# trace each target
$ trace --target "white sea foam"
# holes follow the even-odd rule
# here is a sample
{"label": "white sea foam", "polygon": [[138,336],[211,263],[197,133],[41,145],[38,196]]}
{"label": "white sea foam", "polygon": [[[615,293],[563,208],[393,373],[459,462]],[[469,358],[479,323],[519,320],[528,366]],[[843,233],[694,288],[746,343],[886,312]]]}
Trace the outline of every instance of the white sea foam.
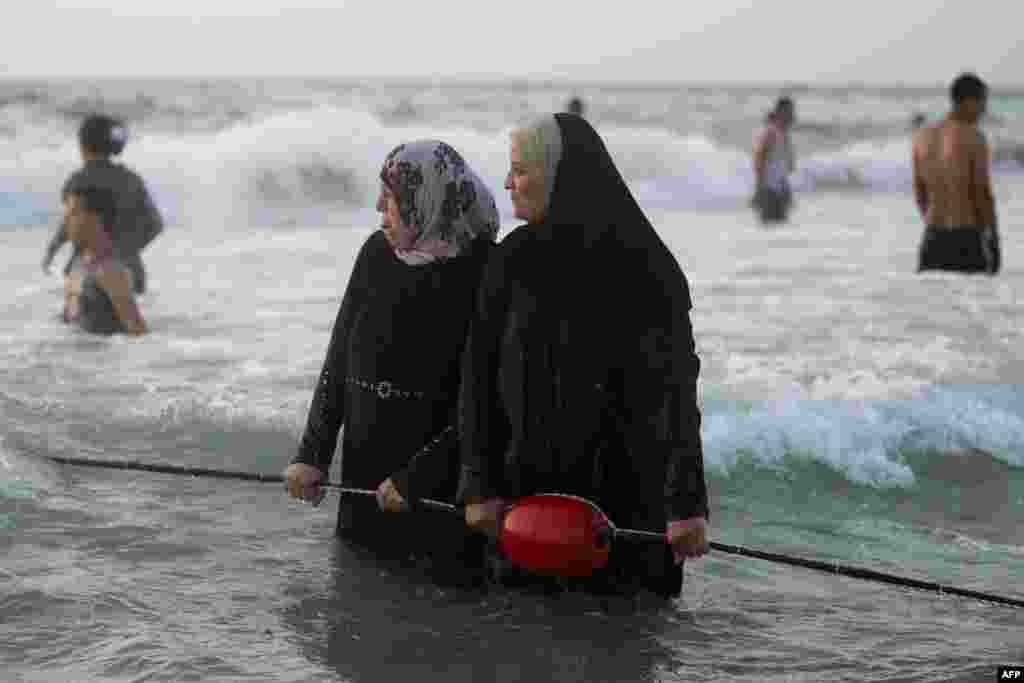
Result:
{"label": "white sea foam", "polygon": [[[254,112],[212,128],[186,122],[181,130],[150,126],[133,135],[122,160],[143,174],[168,220],[181,225],[323,224],[337,211],[349,212],[373,206],[380,163],[394,144],[420,138],[441,138],[455,146],[493,189],[506,216],[511,209],[502,187],[507,167],[508,130],[522,119],[520,111],[508,111],[498,126],[451,114],[425,119],[420,115],[395,118],[381,113],[380,103],[357,97],[315,97],[309,93],[304,101]],[[642,124],[630,124],[609,113],[608,120],[593,120],[623,174],[644,206],[672,208],[740,207],[749,199],[753,182],[746,134],[737,139],[691,120],[692,130],[679,129],[671,111],[636,117]],[[793,183],[801,193],[819,190],[900,192],[910,188],[909,138],[904,131],[894,135],[889,124],[866,128],[855,121],[808,127],[819,137],[824,129],[841,141],[823,148],[811,134],[793,133],[804,142]],[[0,223],[17,224],[52,221],[59,209],[58,178],[66,177],[78,164],[77,141],[53,123],[17,126],[17,136],[0,144]],[[1009,135],[1002,143],[999,171],[1020,169],[1013,160],[1018,138]],[[446,110],[429,99],[439,94],[419,93],[428,109]],[[757,121],[730,122],[732,127],[749,127]],[[472,97],[462,103],[471,109]]]}
{"label": "white sea foam", "polygon": [[931,451],[937,456],[966,448],[977,448],[1008,464],[1024,466],[1024,417],[1012,410],[1013,391],[984,398],[966,389],[934,387],[923,388],[906,398],[890,399],[891,389],[879,383],[876,398],[817,399],[793,386],[780,398],[742,402],[713,399],[706,401],[703,431],[706,458],[710,465],[729,470],[745,457],[764,464],[779,464],[789,457],[810,458],[835,468],[853,481],[875,485],[908,485],[914,482],[913,472],[902,459],[911,451]]}

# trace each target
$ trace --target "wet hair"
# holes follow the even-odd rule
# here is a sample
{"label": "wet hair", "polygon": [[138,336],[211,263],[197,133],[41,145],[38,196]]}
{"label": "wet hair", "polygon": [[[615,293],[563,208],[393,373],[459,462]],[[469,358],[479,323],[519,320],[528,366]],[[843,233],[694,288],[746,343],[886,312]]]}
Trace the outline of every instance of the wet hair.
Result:
{"label": "wet hair", "polygon": [[988,86],[975,73],[965,73],[958,76],[953,82],[950,88],[950,92],[951,100],[956,104],[960,104],[963,100],[971,98],[983,99],[987,96],[988,90]]}
{"label": "wet hair", "polygon": [[81,207],[97,216],[102,227],[109,233],[116,220],[118,212],[114,192],[107,188],[90,185],[72,189],[67,192],[67,196],[78,196]]}
{"label": "wet hair", "polygon": [[773,111],[778,112],[785,110],[793,111],[794,107],[794,102],[792,98],[788,96],[782,96],[777,99]]}
{"label": "wet hair", "polygon": [[95,153],[106,157],[119,155],[123,150],[127,139],[127,132],[123,123],[109,116],[101,114],[94,114],[87,117],[82,123],[78,132],[79,143],[84,148]]}

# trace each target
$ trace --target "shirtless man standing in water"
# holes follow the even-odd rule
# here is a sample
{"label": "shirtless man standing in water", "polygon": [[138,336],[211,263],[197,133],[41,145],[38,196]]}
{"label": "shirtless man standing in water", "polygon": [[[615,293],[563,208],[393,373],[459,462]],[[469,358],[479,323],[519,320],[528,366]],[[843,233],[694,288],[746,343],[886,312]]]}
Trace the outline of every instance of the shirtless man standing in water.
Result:
{"label": "shirtless man standing in water", "polygon": [[990,152],[985,136],[976,126],[987,108],[988,88],[975,74],[963,74],[954,81],[951,88],[953,109],[946,119],[915,131],[913,145],[913,172],[915,199],[927,226],[920,246],[918,272],[934,269],[996,275],[1001,265],[996,213],[990,178]]}

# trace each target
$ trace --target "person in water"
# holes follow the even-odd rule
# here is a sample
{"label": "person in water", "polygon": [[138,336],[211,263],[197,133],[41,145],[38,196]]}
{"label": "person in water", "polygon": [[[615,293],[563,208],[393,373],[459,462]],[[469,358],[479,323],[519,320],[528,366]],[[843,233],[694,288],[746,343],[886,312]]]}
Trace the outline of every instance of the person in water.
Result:
{"label": "person in water", "polygon": [[585,110],[585,106],[581,97],[575,95],[570,98],[567,107],[567,112],[580,116],[584,116]]}
{"label": "person in water", "polygon": [[63,318],[65,322],[77,324],[87,332],[107,335],[120,332],[130,335],[143,335],[147,330],[133,293],[132,272],[118,257],[113,247],[110,226],[117,224],[117,203],[112,191],[105,187],[79,186],[64,194],[64,230],[79,254],[77,267],[65,277],[65,304]]}
{"label": "person in water", "polygon": [[753,167],[755,179],[755,193],[751,203],[759,215],[763,224],[785,222],[792,204],[792,194],[787,177],[795,171],[795,155],[789,132],[795,121],[795,105],[790,97],[782,97],[776,103],[775,107],[766,117],[764,126],[756,132],[753,150]]}
{"label": "person in water", "polygon": [[600,137],[584,118],[561,112],[511,133],[510,170],[505,183],[517,217],[527,222],[505,237],[487,264],[466,350],[460,401],[462,459],[459,494],[468,525],[496,534],[506,504],[528,494],[555,492],[581,496],[597,503],[615,524],[666,534],[668,544],[639,547],[614,546],[609,568],[584,583],[587,590],[637,596],[642,588],[668,598],[681,593],[683,559],[705,554],[708,511],[697,400],[698,359],[690,320],[691,299],[685,275],[630,193]]}
{"label": "person in water", "polygon": [[426,515],[380,514],[409,510],[419,498],[453,499],[457,482],[458,441],[455,414],[460,376],[460,361],[482,269],[498,234],[499,218],[493,195],[455,149],[438,140],[423,140],[397,146],[384,161],[377,209],[382,215],[381,229],[366,241],[359,252],[340,307],[297,455],[285,471],[287,490],[293,497],[316,499],[332,461],[343,426],[341,478],[344,486],[377,490],[377,506],[369,507],[357,496],[342,497],[338,507],[338,535],[378,549],[423,554],[461,553],[469,533],[457,518],[445,518],[458,527],[451,535],[457,547],[426,548],[437,526],[421,526]]}
{"label": "person in water", "polygon": [[[82,122],[78,133],[79,147],[83,166],[69,177],[62,190],[62,196],[80,187],[102,187],[113,191],[117,204],[117,222],[109,228],[114,250],[119,261],[132,272],[135,293],[143,293],[146,288],[146,273],[140,254],[164,228],[162,217],[152,200],[143,180],[133,171],[121,164],[116,163],[111,159],[121,154],[126,144],[127,132],[122,123],[106,115],[91,115]],[[64,242],[70,239],[61,225],[47,246],[42,263],[43,271],[48,272],[55,255]],[[81,254],[76,249],[64,270],[66,275],[73,271]]]}
{"label": "person in water", "polygon": [[914,134],[912,156],[915,199],[926,225],[919,251],[918,271],[941,270],[994,274],[998,273],[1001,261],[995,202],[991,188],[989,147],[985,135],[976,125],[987,109],[988,87],[977,75],[968,73],[957,77],[950,88],[952,111],[945,119],[922,128]]}

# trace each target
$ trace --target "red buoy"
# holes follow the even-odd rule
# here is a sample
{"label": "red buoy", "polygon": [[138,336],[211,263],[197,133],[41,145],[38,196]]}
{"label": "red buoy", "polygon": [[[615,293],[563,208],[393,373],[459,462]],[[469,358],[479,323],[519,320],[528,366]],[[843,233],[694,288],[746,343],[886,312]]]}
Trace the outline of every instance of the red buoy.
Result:
{"label": "red buoy", "polygon": [[572,496],[560,495],[534,495],[517,500],[506,512],[499,537],[499,544],[506,558],[523,568],[534,573],[564,576],[589,576],[596,570],[607,566],[614,529],[606,515],[590,501]]}

